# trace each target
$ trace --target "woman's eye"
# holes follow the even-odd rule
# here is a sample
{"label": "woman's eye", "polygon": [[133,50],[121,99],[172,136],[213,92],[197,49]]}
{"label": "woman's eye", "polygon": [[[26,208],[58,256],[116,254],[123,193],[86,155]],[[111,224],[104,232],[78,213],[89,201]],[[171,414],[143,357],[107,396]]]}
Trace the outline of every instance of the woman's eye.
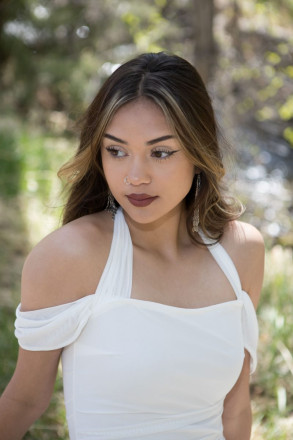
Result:
{"label": "woman's eye", "polygon": [[126,154],[126,153],[118,148],[112,147],[107,147],[106,149],[112,156],[120,158],[125,156]]}
{"label": "woman's eye", "polygon": [[174,151],[157,150],[155,150],[152,152],[152,156],[158,159],[165,159],[171,156],[171,155],[176,152]]}

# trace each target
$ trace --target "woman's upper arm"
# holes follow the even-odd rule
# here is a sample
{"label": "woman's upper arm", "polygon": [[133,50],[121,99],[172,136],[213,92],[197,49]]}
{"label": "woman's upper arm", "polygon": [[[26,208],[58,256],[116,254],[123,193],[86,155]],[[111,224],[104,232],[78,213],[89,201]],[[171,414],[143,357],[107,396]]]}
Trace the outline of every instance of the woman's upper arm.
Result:
{"label": "woman's upper arm", "polygon": [[245,357],[241,373],[235,385],[227,395],[224,402],[223,417],[222,415],[225,440],[246,440],[250,439],[251,425],[252,421],[250,401],[249,385],[250,371],[250,355],[245,351]]}
{"label": "woman's upper arm", "polygon": [[263,238],[258,230],[252,226],[245,224],[245,251],[243,257],[244,261],[242,263],[240,276],[243,288],[249,295],[253,303],[255,308],[257,308],[263,283],[264,271],[264,264],[265,250]]}
{"label": "woman's upper arm", "polygon": [[17,404],[38,408],[39,408],[41,414],[46,409],[50,401],[53,390],[58,368],[58,366],[62,349],[47,351],[29,351],[19,348],[18,358],[16,368],[13,376],[3,395],[7,399],[13,400]]}
{"label": "woman's upper arm", "polygon": [[[43,317],[43,313],[40,309],[48,308],[73,301],[82,295],[77,275],[77,268],[80,264],[80,258],[75,245],[72,245],[72,230],[59,230],[52,233],[37,245],[28,256],[23,267],[21,289],[21,312],[28,312],[33,311]],[[54,349],[47,349],[46,337],[42,336],[44,340],[40,340],[40,350],[26,350],[20,347],[18,359],[14,374],[6,390],[11,396],[11,389],[18,398],[27,400],[26,396],[29,396],[31,403],[35,401],[42,406],[47,404],[53,389],[62,348]],[[52,335],[48,334],[48,338]]]}
{"label": "woman's upper arm", "polygon": [[[21,288],[21,311],[26,312],[34,310],[38,313],[38,310],[56,305],[56,301],[63,302],[62,287],[61,277],[66,278],[66,268],[60,266],[60,257],[65,256],[59,251],[60,247],[57,242],[57,234],[53,234],[38,244],[31,252],[27,258],[23,268]],[[36,351],[26,350],[20,347],[15,372],[4,393],[5,399],[14,399],[18,402],[29,402],[29,405],[39,407],[44,409],[49,403],[54,386],[60,357],[62,349],[50,350],[46,350],[46,341],[40,341],[40,346],[44,345],[44,351]]]}
{"label": "woman's upper arm", "polygon": [[20,348],[17,364],[14,374],[8,385],[0,398],[0,425],[1,439],[5,440],[9,440],[13,439],[18,440],[22,439],[24,435],[35,420],[39,418],[45,411],[49,404],[54,387],[61,350],[55,350],[44,352],[37,352],[27,351]]}
{"label": "woman's upper arm", "polygon": [[241,222],[233,222],[228,229],[228,230],[224,237],[223,243],[234,263],[238,272],[243,290],[248,293],[256,309],[257,307],[263,282],[264,270],[264,257],[265,251],[263,238],[258,230],[253,226],[249,224]]}

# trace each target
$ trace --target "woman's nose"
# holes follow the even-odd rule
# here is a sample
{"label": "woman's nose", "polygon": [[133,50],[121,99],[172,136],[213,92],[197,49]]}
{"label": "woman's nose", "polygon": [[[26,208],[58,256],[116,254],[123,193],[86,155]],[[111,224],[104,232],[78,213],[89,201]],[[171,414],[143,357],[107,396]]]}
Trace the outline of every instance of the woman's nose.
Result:
{"label": "woman's nose", "polygon": [[146,164],[145,161],[139,158],[135,158],[132,163],[130,168],[129,166],[126,182],[127,181],[128,184],[136,185],[135,186],[143,184],[148,184],[152,181],[150,173]]}

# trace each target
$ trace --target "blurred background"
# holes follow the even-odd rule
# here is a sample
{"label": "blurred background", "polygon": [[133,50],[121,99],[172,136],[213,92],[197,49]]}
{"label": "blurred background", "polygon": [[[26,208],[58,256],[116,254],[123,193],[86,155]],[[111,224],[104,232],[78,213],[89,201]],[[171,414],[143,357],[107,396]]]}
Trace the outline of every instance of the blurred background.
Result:
{"label": "blurred background", "polygon": [[[14,369],[17,353],[17,343],[13,335],[15,306],[19,303],[21,269],[26,255],[34,244],[59,225],[62,208],[61,185],[56,174],[61,165],[72,156],[78,143],[78,133],[75,124],[107,76],[126,60],[142,52],[168,50],[186,58],[198,68],[208,87],[223,135],[233,148],[233,161],[229,160],[227,182],[247,207],[243,220],[253,223],[264,234],[267,256],[264,289],[258,313],[260,327],[259,364],[251,383],[254,416],[253,439],[293,439],[293,267],[292,260],[293,228],[293,0],[151,0],[143,2],[132,0],[0,0],[0,233],[0,392],[5,387]],[[31,428],[25,439],[36,440],[68,439],[62,397],[61,379],[59,374],[52,403],[46,414]]]}

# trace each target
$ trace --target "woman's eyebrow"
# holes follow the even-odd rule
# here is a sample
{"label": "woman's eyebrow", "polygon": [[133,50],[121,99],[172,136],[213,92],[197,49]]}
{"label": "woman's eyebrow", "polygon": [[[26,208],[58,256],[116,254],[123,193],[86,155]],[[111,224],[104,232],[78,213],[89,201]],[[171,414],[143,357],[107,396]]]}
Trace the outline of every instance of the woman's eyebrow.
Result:
{"label": "woman's eyebrow", "polygon": [[116,142],[121,143],[127,145],[128,145],[128,142],[125,141],[121,139],[107,133],[103,136],[106,138],[108,138]]}
{"label": "woman's eyebrow", "polygon": [[[146,145],[151,145],[170,139],[175,138],[175,136],[173,135],[165,135],[151,140],[146,142]],[[123,144],[128,145],[128,142],[114,136],[107,133],[103,136],[106,138],[108,138],[115,141]]]}
{"label": "woman's eyebrow", "polygon": [[148,145],[152,145],[157,143],[160,142],[173,138],[175,138],[175,136],[173,135],[164,135],[166,136],[162,136],[158,138],[151,140],[145,143]]}

